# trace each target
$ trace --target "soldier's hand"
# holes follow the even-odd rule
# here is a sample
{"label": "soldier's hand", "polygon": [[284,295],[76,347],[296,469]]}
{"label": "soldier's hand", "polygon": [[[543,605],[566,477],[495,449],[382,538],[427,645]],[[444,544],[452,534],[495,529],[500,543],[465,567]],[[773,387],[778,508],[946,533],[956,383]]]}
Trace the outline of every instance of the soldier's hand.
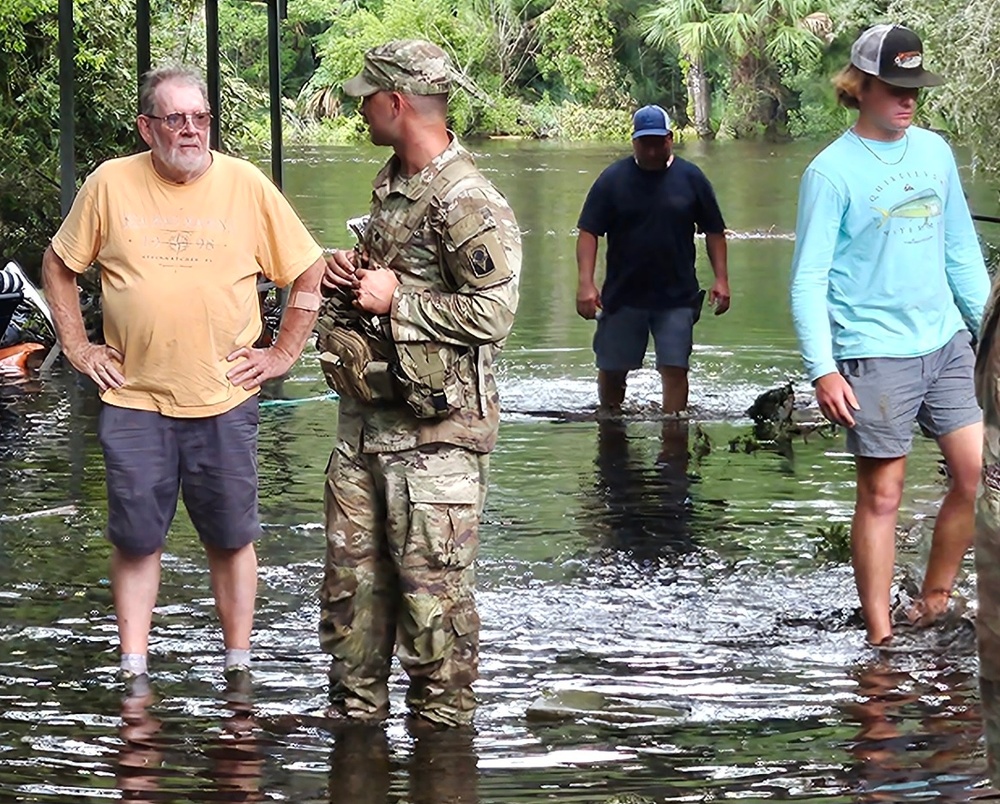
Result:
{"label": "soldier's hand", "polygon": [[585,319],[591,320],[596,318],[598,310],[602,309],[601,299],[599,290],[593,283],[589,283],[578,288],[576,307],[578,314]]}
{"label": "soldier's hand", "polygon": [[824,416],[832,422],[848,427],[852,427],[856,423],[851,410],[860,410],[860,406],[852,388],[844,377],[837,372],[832,372],[818,378],[815,383],[815,389],[817,401]]}
{"label": "soldier's hand", "polygon": [[295,358],[286,352],[275,347],[260,349],[245,347],[237,350],[227,356],[227,361],[232,362],[242,359],[243,361],[227,372],[227,377],[232,384],[241,386],[246,390],[253,390],[268,380],[283,376],[290,370]]}
{"label": "soldier's hand", "polygon": [[337,287],[349,287],[354,283],[357,266],[357,253],[353,250],[334,249],[324,253],[324,259],[327,267],[323,277],[322,284],[324,288],[333,289]]}
{"label": "soldier's hand", "polygon": [[119,388],[124,385],[125,379],[122,370],[123,358],[122,354],[110,346],[95,344],[88,342],[81,347],[65,351],[66,357],[76,370],[92,379],[102,392],[114,388]]}
{"label": "soldier's hand", "polygon": [[730,307],[731,298],[729,285],[727,280],[722,279],[716,279],[708,295],[708,303],[714,308],[714,315],[720,315],[726,312]]}
{"label": "soldier's hand", "polygon": [[356,299],[354,303],[356,307],[371,313],[382,315],[388,313],[391,308],[393,293],[400,283],[393,270],[383,269],[370,270],[363,268],[357,268],[354,286]]}

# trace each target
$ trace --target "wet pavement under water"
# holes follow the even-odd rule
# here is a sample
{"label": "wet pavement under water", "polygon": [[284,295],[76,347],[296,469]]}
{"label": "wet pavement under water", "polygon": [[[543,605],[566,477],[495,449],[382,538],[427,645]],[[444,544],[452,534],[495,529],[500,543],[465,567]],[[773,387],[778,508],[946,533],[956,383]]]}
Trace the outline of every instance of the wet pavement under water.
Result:
{"label": "wet pavement under water", "polygon": [[[403,717],[403,681],[396,674],[392,719],[382,728],[339,729],[323,718],[327,660],[317,647],[316,628],[323,549],[321,482],[336,429],[336,402],[328,398],[311,349],[289,378],[266,389],[260,436],[262,539],[252,689],[226,693],[221,675],[221,640],[201,551],[188,519],[180,512],[168,545],[151,646],[151,691],[122,698],[102,527],[106,509],[94,394],[61,368],[41,383],[0,388],[0,802],[150,801],[437,802],[966,801],[990,798],[974,647],[966,619],[913,639],[913,650],[876,656],[857,627],[851,567],[818,555],[824,533],[851,518],[853,469],[841,436],[798,438],[785,450],[730,451],[729,442],[750,430],[744,411],[759,392],[790,380],[808,401],[785,301],[796,182],[814,147],[716,143],[686,149],[714,181],[731,229],[779,236],[735,239],[730,249],[734,307],[725,317],[705,316],[696,331],[690,432],[664,426],[653,414],[659,377],[648,367],[633,378],[623,419],[597,422],[589,324],[575,317],[574,223],[584,192],[619,149],[506,144],[477,147],[482,163],[509,196],[526,232],[522,309],[499,370],[505,412],[483,527],[478,599],[483,621],[476,730],[413,735]],[[326,245],[349,245],[341,222],[366,206],[366,184],[382,155],[373,149],[310,149],[292,156],[285,182],[296,206]],[[933,514],[944,488],[933,443],[918,437],[909,467],[899,559],[905,576],[919,577]],[[959,589],[970,599],[973,579],[963,576]]]}

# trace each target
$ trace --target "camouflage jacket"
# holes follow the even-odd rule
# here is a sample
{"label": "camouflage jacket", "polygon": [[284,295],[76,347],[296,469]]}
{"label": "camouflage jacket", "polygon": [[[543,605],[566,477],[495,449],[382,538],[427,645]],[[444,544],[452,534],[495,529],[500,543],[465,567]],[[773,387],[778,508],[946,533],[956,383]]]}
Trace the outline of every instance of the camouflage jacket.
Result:
{"label": "camouflage jacket", "polygon": [[450,146],[414,177],[401,177],[395,156],[381,169],[373,184],[371,218],[364,238],[371,264],[392,268],[400,280],[389,313],[389,327],[395,343],[432,342],[467,349],[457,366],[463,401],[461,408],[443,420],[418,419],[405,405],[366,404],[347,397],[341,400],[338,436],[368,453],[401,451],[432,443],[450,444],[486,453],[495,446],[501,408],[494,373],[494,360],[510,331],[518,300],[518,282],[521,265],[521,235],[512,211],[503,196],[476,170],[452,186],[444,198],[434,198],[424,219],[404,244],[397,241],[408,234],[403,223],[411,206],[419,201],[443,168],[453,160],[467,160],[474,165],[473,158],[453,137]]}

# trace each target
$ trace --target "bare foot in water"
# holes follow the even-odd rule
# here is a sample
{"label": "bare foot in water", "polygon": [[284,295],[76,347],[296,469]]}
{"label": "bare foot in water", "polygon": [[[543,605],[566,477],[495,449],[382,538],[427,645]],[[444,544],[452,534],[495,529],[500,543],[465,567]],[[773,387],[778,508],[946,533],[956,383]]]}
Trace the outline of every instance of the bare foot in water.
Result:
{"label": "bare foot in water", "polygon": [[948,610],[952,593],[950,589],[936,588],[923,593],[913,603],[906,615],[910,624],[919,627],[927,627],[932,625]]}

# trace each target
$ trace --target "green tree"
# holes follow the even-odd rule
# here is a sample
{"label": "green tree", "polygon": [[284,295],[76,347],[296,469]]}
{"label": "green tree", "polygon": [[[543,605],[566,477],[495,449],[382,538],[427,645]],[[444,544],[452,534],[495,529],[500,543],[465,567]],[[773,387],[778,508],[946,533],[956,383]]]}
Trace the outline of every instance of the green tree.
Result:
{"label": "green tree", "polygon": [[832,19],[820,5],[823,0],[663,0],[646,14],[648,41],[660,47],[677,47],[687,71],[687,83],[693,106],[695,127],[704,137],[710,117],[710,95],[706,72],[706,62],[714,56],[727,66],[728,75],[726,122],[737,136],[749,136],[771,128],[780,121],[788,105],[789,92],[782,78],[795,70],[812,69],[819,65],[824,46],[832,39]]}
{"label": "green tree", "polygon": [[[13,257],[33,271],[39,266],[42,251],[60,223],[59,192],[59,88],[56,49],[58,29],[58,0],[0,0],[0,128],[5,134],[0,140],[0,249],[5,257]],[[76,152],[78,181],[104,159],[134,149],[137,141],[134,126],[136,87],[134,63],[120,54],[134,52],[134,6],[125,0],[76,0],[76,44],[74,98],[76,113]]]}
{"label": "green tree", "polygon": [[713,0],[668,0],[645,14],[645,31],[647,42],[668,52],[676,50],[688,96],[687,115],[700,138],[714,137],[711,125],[711,91],[709,85],[706,63],[714,44],[710,23],[710,16],[717,13],[709,4]]}
{"label": "green tree", "polygon": [[536,61],[540,74],[548,83],[552,94],[582,103],[611,109],[630,104],[630,99],[624,89],[624,74],[614,54],[614,34],[610,19],[611,7],[608,0],[556,0],[539,19],[540,48]]}
{"label": "green tree", "polygon": [[1000,63],[1000,19],[996,3],[991,0],[895,0],[890,9],[890,18],[910,26],[920,34],[925,45],[928,63],[946,78],[949,87],[927,93],[924,103],[943,118],[973,151],[977,168],[992,171],[1000,171],[1000,130],[996,123],[997,74]]}

